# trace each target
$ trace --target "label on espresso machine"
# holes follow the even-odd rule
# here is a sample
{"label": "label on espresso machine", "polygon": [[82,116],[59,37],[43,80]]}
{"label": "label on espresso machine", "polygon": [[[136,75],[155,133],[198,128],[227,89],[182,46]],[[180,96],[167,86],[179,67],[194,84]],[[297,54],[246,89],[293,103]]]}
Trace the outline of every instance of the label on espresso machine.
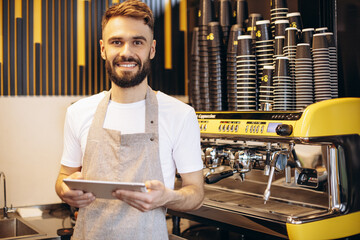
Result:
{"label": "label on espresso machine", "polygon": [[[301,117],[301,113],[280,113],[272,112],[274,113],[266,112],[235,112],[237,113],[229,112],[197,112],[197,116],[201,134],[214,134],[237,135],[267,136],[270,137],[279,136],[275,129],[282,124],[290,126],[291,129],[297,120]],[[291,136],[291,131],[290,133],[286,136]]]}
{"label": "label on espresso machine", "polygon": [[318,174],[316,169],[304,168],[296,168],[295,171],[295,181],[297,185],[314,188],[317,188],[318,186],[319,181],[318,180]]}

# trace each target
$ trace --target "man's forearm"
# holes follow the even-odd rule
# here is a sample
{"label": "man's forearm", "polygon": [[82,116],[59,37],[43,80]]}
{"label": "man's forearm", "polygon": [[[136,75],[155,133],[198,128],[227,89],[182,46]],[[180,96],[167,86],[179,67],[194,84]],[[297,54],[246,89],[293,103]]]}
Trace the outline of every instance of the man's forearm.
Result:
{"label": "man's forearm", "polygon": [[189,186],[185,186],[178,190],[175,190],[170,193],[171,197],[170,196],[171,200],[164,206],[166,207],[173,210],[178,211],[188,211],[195,210],[201,207],[203,202],[204,197],[203,188],[195,185],[187,185]]}

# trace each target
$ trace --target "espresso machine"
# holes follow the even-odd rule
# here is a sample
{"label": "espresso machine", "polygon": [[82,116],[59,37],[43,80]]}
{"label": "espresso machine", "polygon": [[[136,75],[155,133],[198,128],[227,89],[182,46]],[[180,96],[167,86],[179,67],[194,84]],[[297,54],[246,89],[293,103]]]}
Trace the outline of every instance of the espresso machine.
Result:
{"label": "espresso machine", "polygon": [[360,234],[360,98],[337,98],[312,104],[302,111],[267,112],[263,111],[233,112],[196,112],[200,129],[203,154],[205,187],[205,198],[203,206],[197,210],[185,213],[175,212],[170,210],[170,214],[231,229],[241,229],[263,234],[272,238],[289,239],[336,239]]}

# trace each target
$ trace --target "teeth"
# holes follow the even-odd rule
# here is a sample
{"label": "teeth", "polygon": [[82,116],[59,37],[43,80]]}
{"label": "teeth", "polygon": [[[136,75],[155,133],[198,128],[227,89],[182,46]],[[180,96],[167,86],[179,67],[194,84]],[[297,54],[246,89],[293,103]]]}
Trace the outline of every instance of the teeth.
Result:
{"label": "teeth", "polygon": [[118,64],[118,66],[123,67],[128,67],[131,68],[129,67],[134,67],[137,65],[135,64]]}

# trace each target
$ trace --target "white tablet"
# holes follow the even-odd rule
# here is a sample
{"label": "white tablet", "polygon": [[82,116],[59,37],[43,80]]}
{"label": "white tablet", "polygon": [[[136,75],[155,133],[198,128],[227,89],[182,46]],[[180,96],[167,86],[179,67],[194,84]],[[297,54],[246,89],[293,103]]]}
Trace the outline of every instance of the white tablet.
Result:
{"label": "white tablet", "polygon": [[119,189],[135,191],[143,192],[147,192],[147,190],[144,183],[137,183],[121,182],[99,181],[92,180],[74,179],[63,179],[64,183],[71,189],[76,190],[81,190],[85,192],[90,192],[94,194],[97,198],[112,199],[114,199],[113,195],[112,197],[112,192]]}

